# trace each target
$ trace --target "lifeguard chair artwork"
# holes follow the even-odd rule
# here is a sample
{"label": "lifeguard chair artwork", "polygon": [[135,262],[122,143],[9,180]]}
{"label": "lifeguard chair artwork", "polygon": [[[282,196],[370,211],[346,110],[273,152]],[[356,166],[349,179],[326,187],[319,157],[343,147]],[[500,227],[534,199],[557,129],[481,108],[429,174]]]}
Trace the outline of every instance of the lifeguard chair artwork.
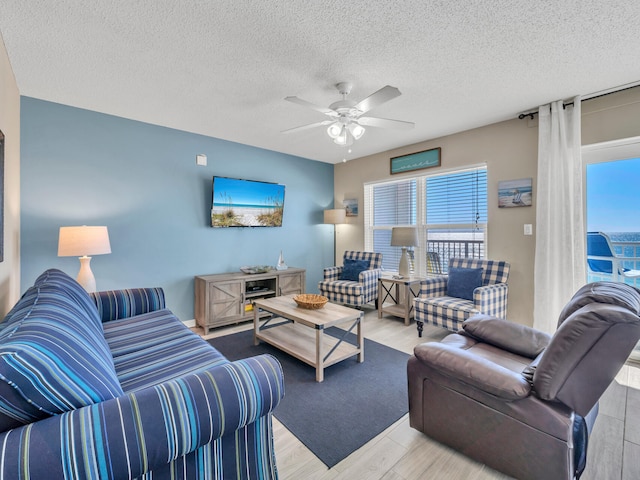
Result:
{"label": "lifeguard chair artwork", "polygon": [[499,208],[518,207],[532,206],[532,178],[522,179],[503,181],[498,182],[498,190]]}

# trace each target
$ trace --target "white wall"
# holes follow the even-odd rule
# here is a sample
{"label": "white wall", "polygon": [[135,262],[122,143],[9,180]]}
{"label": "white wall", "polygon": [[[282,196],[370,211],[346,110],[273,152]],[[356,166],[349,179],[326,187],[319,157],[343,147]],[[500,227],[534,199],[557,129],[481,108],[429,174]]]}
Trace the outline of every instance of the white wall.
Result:
{"label": "white wall", "polygon": [[[393,178],[389,172],[389,158],[437,147],[442,147],[441,170],[450,169],[486,162],[488,169],[488,185],[489,193],[487,258],[505,260],[511,263],[509,302],[509,318],[513,321],[528,325],[533,325],[533,276],[535,249],[535,215],[537,160],[537,134],[537,118],[533,121],[529,119],[515,119],[361,158],[337,165],[335,171],[335,206],[340,207],[344,199],[357,198],[360,212],[359,217],[348,217],[349,225],[338,225],[336,256],[341,260],[344,249],[364,249],[363,183]],[[640,87],[584,102],[582,106],[583,114],[583,144],[592,143],[640,135]],[[499,181],[533,177],[533,189],[534,206],[518,208],[498,208],[497,187]],[[532,223],[534,236],[523,236],[523,225]]]}
{"label": "white wall", "polygon": [[2,38],[0,36],[0,128],[5,136],[4,169],[4,259],[0,266],[0,317],[4,316],[17,300],[20,293],[20,139],[20,98],[18,89]]}

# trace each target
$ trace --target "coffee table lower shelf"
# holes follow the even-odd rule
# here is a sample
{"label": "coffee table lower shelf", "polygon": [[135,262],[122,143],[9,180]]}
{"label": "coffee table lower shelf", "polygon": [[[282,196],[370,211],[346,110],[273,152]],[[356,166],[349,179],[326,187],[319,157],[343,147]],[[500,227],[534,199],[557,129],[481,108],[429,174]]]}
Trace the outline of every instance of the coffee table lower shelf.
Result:
{"label": "coffee table lower shelf", "polygon": [[[254,311],[254,343],[265,342],[316,368],[316,382],[324,381],[324,368],[354,356],[360,363],[364,361],[364,339],[362,329],[363,312],[349,308],[329,303],[322,310],[308,310],[297,307],[291,295],[255,301]],[[349,327],[340,338],[326,334],[325,329],[339,324]],[[347,335],[355,329],[356,336],[355,344],[349,340]],[[273,315],[263,317],[266,312]]]}
{"label": "coffee table lower shelf", "polygon": [[314,330],[294,323],[290,323],[264,330],[257,334],[257,338],[302,361],[313,367],[321,366],[325,368],[353,356],[361,353],[360,349],[333,336],[324,334],[322,330]]}

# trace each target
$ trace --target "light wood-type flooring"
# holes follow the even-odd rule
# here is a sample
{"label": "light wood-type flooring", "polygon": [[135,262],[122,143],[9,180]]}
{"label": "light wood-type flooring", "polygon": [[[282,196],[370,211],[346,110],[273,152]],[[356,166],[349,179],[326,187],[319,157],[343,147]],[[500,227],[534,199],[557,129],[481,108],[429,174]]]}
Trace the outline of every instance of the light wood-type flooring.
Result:
{"label": "light wood-type flooring", "polygon": [[[509,478],[450,449],[409,427],[408,416],[405,416],[376,437],[335,466],[329,469],[316,457],[292,434],[274,418],[275,445],[280,480],[360,480],[472,479],[477,480]],[[582,480],[640,480],[640,368],[630,364],[624,366],[601,400],[600,411],[589,445],[588,464]],[[436,341],[449,334],[446,330],[436,327],[425,326],[423,339],[418,338],[414,322],[409,326],[405,326],[400,318],[389,316],[378,319],[376,310],[365,308],[364,332],[365,337],[411,354],[415,345],[427,341]],[[203,338],[212,338],[252,328],[251,322],[217,329]],[[202,334],[202,329],[193,329]]]}

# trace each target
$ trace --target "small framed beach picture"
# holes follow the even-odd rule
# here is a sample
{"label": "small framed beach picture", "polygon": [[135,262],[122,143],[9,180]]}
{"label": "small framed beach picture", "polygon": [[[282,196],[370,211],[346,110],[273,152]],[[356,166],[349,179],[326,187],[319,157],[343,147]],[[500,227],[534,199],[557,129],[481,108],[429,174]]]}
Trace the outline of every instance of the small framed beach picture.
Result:
{"label": "small framed beach picture", "polygon": [[499,208],[518,207],[532,206],[532,178],[526,178],[524,179],[501,181],[498,182],[498,204]]}
{"label": "small framed beach picture", "polygon": [[357,217],[358,215],[358,199],[346,199],[344,200],[343,201],[343,205],[346,211],[346,216],[349,217]]}

